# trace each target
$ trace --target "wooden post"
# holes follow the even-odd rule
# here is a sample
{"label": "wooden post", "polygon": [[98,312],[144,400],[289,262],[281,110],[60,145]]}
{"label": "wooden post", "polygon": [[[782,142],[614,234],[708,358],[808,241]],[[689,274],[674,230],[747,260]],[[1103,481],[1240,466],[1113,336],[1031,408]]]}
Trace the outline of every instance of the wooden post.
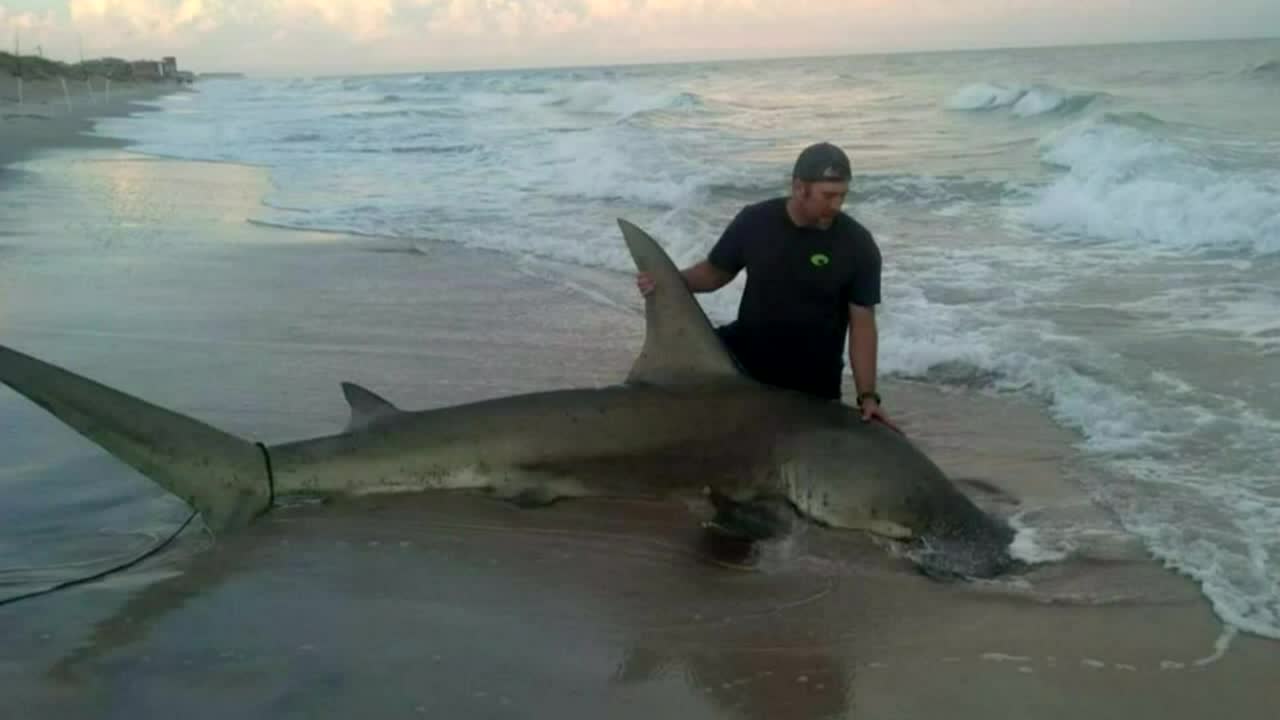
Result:
{"label": "wooden post", "polygon": [[18,101],[20,108],[23,104],[23,77],[20,46],[20,36],[17,30],[15,30],[14,37],[14,53],[16,66],[18,89]]}

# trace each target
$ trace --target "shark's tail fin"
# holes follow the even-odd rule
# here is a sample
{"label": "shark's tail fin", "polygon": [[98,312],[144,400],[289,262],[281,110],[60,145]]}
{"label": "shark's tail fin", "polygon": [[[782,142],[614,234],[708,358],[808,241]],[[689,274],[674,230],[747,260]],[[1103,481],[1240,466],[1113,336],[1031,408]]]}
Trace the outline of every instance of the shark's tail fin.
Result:
{"label": "shark's tail fin", "polygon": [[175,412],[154,405],[6,347],[0,345],[0,380],[115,456],[188,503],[202,514],[204,522],[216,532],[246,524],[255,516],[268,509],[271,501],[270,479],[263,451],[252,443]]}

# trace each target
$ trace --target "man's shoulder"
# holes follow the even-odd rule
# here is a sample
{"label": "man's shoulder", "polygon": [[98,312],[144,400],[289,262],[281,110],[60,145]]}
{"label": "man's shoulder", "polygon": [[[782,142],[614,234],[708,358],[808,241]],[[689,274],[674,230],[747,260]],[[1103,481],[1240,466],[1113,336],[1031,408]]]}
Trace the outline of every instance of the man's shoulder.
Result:
{"label": "man's shoulder", "polygon": [[765,200],[742,205],[725,231],[725,236],[730,236],[740,243],[755,242],[771,236],[775,233],[781,219],[786,216],[786,198],[772,198]]}
{"label": "man's shoulder", "polygon": [[839,220],[836,226],[841,235],[853,244],[854,248],[861,252],[878,252],[878,245],[871,231],[848,213],[842,212],[839,216]]}
{"label": "man's shoulder", "polygon": [[787,200],[786,196],[774,197],[744,205],[737,214],[741,219],[754,221],[779,217],[786,212],[786,204]]}
{"label": "man's shoulder", "polygon": [[860,240],[865,240],[874,242],[874,238],[870,230],[858,220],[846,211],[842,211],[839,215],[838,227],[842,233]]}

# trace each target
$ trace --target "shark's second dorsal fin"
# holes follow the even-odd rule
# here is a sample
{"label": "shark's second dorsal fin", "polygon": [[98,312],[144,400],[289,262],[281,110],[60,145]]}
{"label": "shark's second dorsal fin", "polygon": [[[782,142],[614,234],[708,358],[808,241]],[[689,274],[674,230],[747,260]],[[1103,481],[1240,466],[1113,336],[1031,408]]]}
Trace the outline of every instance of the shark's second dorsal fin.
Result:
{"label": "shark's second dorsal fin", "polygon": [[747,377],[740,372],[699,304],[684,283],[679,271],[668,255],[651,236],[629,221],[617,219],[625,241],[638,269],[650,275],[655,282],[655,289],[645,298],[646,334],[643,348],[628,377],[630,383],[671,386],[731,382],[748,382]]}
{"label": "shark's second dorsal fin", "polygon": [[373,392],[356,384],[344,381],[341,385],[345,397],[351,408],[351,417],[346,429],[348,431],[366,427],[382,420],[398,415],[403,412],[392,403]]}

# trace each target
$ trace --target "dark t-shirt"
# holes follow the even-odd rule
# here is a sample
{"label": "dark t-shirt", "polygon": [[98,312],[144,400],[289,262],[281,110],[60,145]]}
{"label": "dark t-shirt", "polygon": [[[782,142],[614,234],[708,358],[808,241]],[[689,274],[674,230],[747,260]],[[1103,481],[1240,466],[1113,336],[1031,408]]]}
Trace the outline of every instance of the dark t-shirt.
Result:
{"label": "dark t-shirt", "polygon": [[844,342],[848,328],[850,304],[872,307],[880,302],[881,254],[869,230],[843,212],[827,230],[798,227],[789,217],[784,196],[744,207],[726,229],[708,257],[711,264],[731,273],[748,271],[737,320],[719,332],[744,370],[759,381],[833,399],[840,397]]}

